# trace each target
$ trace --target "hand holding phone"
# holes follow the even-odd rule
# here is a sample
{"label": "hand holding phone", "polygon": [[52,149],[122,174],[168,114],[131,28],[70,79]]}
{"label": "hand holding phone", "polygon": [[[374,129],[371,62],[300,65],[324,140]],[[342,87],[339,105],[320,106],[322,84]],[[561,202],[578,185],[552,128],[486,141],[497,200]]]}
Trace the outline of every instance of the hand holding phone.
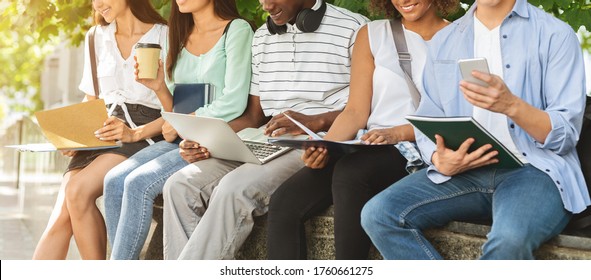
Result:
{"label": "hand holding phone", "polygon": [[474,58],[470,59],[462,59],[458,60],[458,62],[463,80],[472,83],[480,85],[484,87],[488,87],[488,84],[476,78],[470,73],[474,70],[485,73],[490,74],[486,58]]}

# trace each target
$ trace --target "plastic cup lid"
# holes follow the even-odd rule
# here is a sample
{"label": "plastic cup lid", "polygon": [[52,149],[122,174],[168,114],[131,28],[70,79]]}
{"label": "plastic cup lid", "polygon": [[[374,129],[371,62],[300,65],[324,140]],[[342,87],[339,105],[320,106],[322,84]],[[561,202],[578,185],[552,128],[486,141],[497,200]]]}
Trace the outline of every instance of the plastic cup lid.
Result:
{"label": "plastic cup lid", "polygon": [[156,48],[161,49],[161,46],[159,44],[149,43],[138,43],[135,48]]}

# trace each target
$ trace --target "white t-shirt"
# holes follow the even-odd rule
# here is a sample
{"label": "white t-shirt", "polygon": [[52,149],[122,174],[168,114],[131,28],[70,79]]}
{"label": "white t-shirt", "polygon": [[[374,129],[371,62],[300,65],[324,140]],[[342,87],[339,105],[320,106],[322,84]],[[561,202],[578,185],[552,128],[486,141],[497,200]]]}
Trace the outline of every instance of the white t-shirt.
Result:
{"label": "white t-shirt", "polygon": [[[393,40],[391,28],[389,20],[379,20],[368,23],[368,32],[370,48],[374,58],[375,69],[373,75],[373,94],[371,108],[371,113],[368,119],[367,126],[368,130],[396,126],[409,123],[404,117],[414,113],[416,109],[412,104],[412,97],[402,69],[399,63],[397,50]],[[424,92],[422,83],[423,71],[426,62],[427,44],[420,35],[412,31],[407,30],[403,27],[407,48],[410,53],[412,58],[411,63],[412,79],[420,93]]]}
{"label": "white t-shirt", "polygon": [[[474,57],[485,57],[488,63],[490,72],[495,75],[503,78],[503,70],[500,39],[500,26],[490,30],[474,16]],[[503,114],[494,112],[475,106],[474,105],[473,118],[495,136],[506,148],[523,162],[526,163],[527,161],[518,150],[509,132],[507,124],[507,116]]]}
{"label": "white t-shirt", "polygon": [[[100,98],[104,99],[106,104],[110,104],[123,102],[133,104],[138,104],[157,109],[161,109],[161,104],[154,92],[143,85],[135,81],[134,68],[135,44],[129,57],[123,58],[119,50],[115,37],[116,23],[114,22],[109,25],[97,28],[95,34],[95,45],[97,60],[97,75],[99,86]],[[85,52],[83,73],[79,88],[83,92],[89,95],[94,95],[94,90],[91,71],[90,56],[88,49],[88,39],[89,33],[87,33],[85,43]],[[140,38],[139,43],[155,43],[164,46],[167,36],[168,29],[166,25],[156,24],[149,31]],[[166,55],[162,50],[161,57],[163,61]]]}
{"label": "white t-shirt", "polygon": [[368,21],[365,17],[347,10],[327,4],[327,9],[320,26],[315,32],[305,33],[297,29],[295,25],[287,24],[287,33],[279,35],[271,35],[265,24],[256,31],[253,39],[252,54],[252,77],[250,94],[259,96],[262,108],[266,116],[273,116],[285,111],[290,110],[309,115],[319,114],[343,109],[348,99],[352,48],[357,30]]}

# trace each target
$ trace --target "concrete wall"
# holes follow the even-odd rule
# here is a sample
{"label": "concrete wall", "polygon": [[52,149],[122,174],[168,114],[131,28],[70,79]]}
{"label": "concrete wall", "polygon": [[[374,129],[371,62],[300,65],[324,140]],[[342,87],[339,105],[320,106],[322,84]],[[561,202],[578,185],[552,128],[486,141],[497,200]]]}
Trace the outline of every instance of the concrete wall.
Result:
{"label": "concrete wall", "polygon": [[82,75],[83,70],[84,56],[83,46],[72,47],[64,43],[57,47],[55,51],[45,59],[41,76],[41,97],[45,108],[55,108],[79,102],[84,98],[84,95],[78,88]]}

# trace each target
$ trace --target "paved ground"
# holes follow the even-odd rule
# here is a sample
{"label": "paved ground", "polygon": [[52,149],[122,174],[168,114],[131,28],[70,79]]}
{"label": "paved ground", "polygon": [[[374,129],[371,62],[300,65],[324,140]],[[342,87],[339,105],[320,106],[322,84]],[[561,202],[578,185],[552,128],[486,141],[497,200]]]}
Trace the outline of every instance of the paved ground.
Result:
{"label": "paved ground", "polygon": [[22,212],[19,206],[17,189],[13,186],[9,186],[5,183],[0,185],[0,259],[5,260],[16,260],[31,259],[34,249],[36,241],[30,231],[25,225]]}
{"label": "paved ground", "polygon": [[[30,260],[40,237],[44,230],[54,205],[61,181],[61,174],[30,174],[21,180],[20,189],[17,189],[13,178],[9,178],[0,171],[0,260]],[[77,260],[80,259],[75,243],[72,239],[67,259]],[[147,241],[150,239],[156,225],[153,221]],[[140,254],[140,258],[144,258],[148,246],[146,245]]]}
{"label": "paved ground", "polygon": [[[0,176],[0,260],[26,260],[31,259],[36,245],[45,227],[55,201],[55,197],[59,189],[60,175],[42,176],[32,174],[22,179],[21,188],[17,189],[13,178],[8,178]],[[69,254],[67,259],[79,259],[78,254],[74,245]]]}
{"label": "paved ground", "polygon": [[18,191],[12,182],[4,181],[0,183],[0,259],[4,260],[25,259],[30,259],[33,253],[35,241],[30,231],[25,225],[23,218],[23,214],[20,207]]}

